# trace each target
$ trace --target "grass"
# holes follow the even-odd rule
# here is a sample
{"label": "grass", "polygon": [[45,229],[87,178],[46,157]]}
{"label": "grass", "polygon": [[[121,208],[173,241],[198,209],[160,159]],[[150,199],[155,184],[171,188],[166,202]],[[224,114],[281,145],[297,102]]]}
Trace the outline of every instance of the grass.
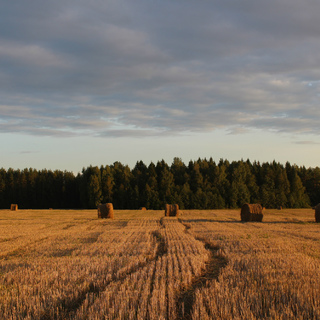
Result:
{"label": "grass", "polygon": [[263,222],[240,223],[240,210],[184,210],[179,218],[163,216],[165,211],[115,210],[115,220],[97,219],[97,210],[20,210],[16,212],[0,209],[0,319],[320,319],[320,224],[314,223],[314,211],[310,209],[286,209],[281,210],[266,210]]}

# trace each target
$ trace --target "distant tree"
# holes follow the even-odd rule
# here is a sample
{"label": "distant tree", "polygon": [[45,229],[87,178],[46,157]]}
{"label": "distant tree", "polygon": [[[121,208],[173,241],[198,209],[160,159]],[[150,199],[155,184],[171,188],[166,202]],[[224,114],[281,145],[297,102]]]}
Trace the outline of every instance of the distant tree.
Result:
{"label": "distant tree", "polygon": [[237,208],[241,207],[245,203],[251,203],[251,193],[253,198],[257,192],[258,188],[255,183],[255,179],[251,172],[250,167],[248,163],[241,161],[237,162],[232,162],[229,168],[229,174],[231,186],[230,189],[230,208]]}
{"label": "distant tree", "polygon": [[205,192],[204,193],[200,187],[195,193],[193,192],[192,191],[191,198],[191,202],[192,208],[197,209],[207,209],[208,207],[208,202],[207,195]]}
{"label": "distant tree", "polygon": [[304,168],[299,172],[298,173],[301,178],[301,180],[306,189],[306,193],[308,194],[310,200],[310,204],[313,206],[317,205],[320,201],[320,167],[315,167],[317,168],[310,168],[306,169]]}
{"label": "distant tree", "polygon": [[275,184],[275,207],[287,207],[288,205],[288,196],[290,192],[290,184],[287,177],[286,171],[283,167],[282,165],[278,164],[274,166],[275,178],[274,176]]}
{"label": "distant tree", "polygon": [[6,186],[6,172],[4,168],[1,168],[0,171],[0,208],[5,208],[7,204],[5,200]]}
{"label": "distant tree", "polygon": [[62,191],[63,197],[62,201],[61,208],[65,208],[69,209],[74,208],[80,208],[80,198],[78,184],[79,178],[79,174],[76,178],[73,172],[64,171],[63,174],[63,182]]}
{"label": "distant tree", "polygon": [[158,181],[158,187],[159,197],[160,203],[163,208],[166,203],[170,203],[169,204],[174,202],[175,187],[174,182],[174,177],[172,173],[171,173],[167,164],[162,160],[162,161],[157,163],[156,168],[157,175]]}
{"label": "distant tree", "polygon": [[177,203],[181,208],[216,209],[240,207],[244,202],[259,203],[269,208],[281,207],[291,207],[295,208],[313,206],[320,202],[320,167],[308,168],[291,165],[288,161],[285,166],[275,162],[262,164],[243,160],[230,162],[221,158],[217,165],[212,158],[192,161],[186,166],[181,159],[176,157],[170,168],[164,160],[159,161],[156,166],[151,162],[148,167],[141,161],[138,161],[132,170],[126,165],[116,162],[110,166],[92,167],[83,168],[81,173],[76,176],[71,172],[57,170],[53,171],[45,169],[41,170],[31,169],[17,170],[0,168],[0,208],[9,208],[11,203],[18,203],[20,208],[94,208],[101,202],[112,202],[116,208],[122,209],[135,208],[145,206],[151,209],[163,209],[165,203]]}
{"label": "distant tree", "polygon": [[224,200],[226,208],[230,208],[230,181],[228,177],[228,173],[230,164],[227,160],[220,159],[218,166],[216,170],[217,171],[216,175],[217,175],[216,181],[216,185],[218,192],[216,193],[218,198],[219,198],[219,194]]}
{"label": "distant tree", "polygon": [[124,165],[119,162],[115,162],[112,167],[113,171],[114,183],[114,192],[113,197],[114,203],[114,207],[120,209],[130,209],[131,205],[131,199],[133,191],[132,190],[131,185],[132,173],[130,169],[127,165]]}
{"label": "distant tree", "polygon": [[199,166],[199,170],[201,174],[202,178],[202,185],[201,189],[206,193],[209,192],[212,186],[210,175],[211,171],[211,167],[213,164],[209,161],[206,158],[202,160],[199,158],[197,161],[197,162]]}
{"label": "distant tree", "polygon": [[158,180],[156,171],[156,167],[152,161],[148,167],[147,174],[147,182],[145,190],[145,196],[146,202],[145,206],[149,209],[153,209],[155,210],[164,208],[160,201],[158,189]]}
{"label": "distant tree", "polygon": [[188,166],[190,178],[189,183],[191,191],[195,194],[198,190],[202,190],[201,191],[204,189],[204,182],[203,177],[200,171],[200,166],[198,162],[194,162],[190,161]]}
{"label": "distant tree", "polygon": [[96,208],[101,201],[102,199],[101,184],[101,180],[100,169],[96,166],[94,167],[90,167],[90,171],[88,179],[87,191],[88,193],[88,204],[89,208]]}
{"label": "distant tree", "polygon": [[101,174],[101,183],[102,203],[112,203],[113,201],[114,186],[115,184],[112,170],[110,166],[104,166],[106,167],[101,166],[100,170]]}
{"label": "distant tree", "polygon": [[179,201],[177,201],[181,209],[187,209],[191,207],[191,201],[192,193],[189,184],[186,182],[180,189],[178,192],[179,196]]}
{"label": "distant tree", "polygon": [[300,178],[298,174],[298,170],[297,166],[291,166],[287,161],[286,168],[287,174],[290,184],[290,194],[288,198],[288,201],[289,207],[294,208],[298,208],[307,207],[310,205],[310,201],[305,191],[305,187],[304,187]]}
{"label": "distant tree", "polygon": [[84,208],[96,208],[99,203],[100,203],[102,199],[101,182],[101,174],[100,169],[96,166],[94,167],[90,165],[87,169],[83,168],[82,173],[80,177],[80,181],[79,190],[81,205]]}
{"label": "distant tree", "polygon": [[9,168],[6,175],[6,179],[5,186],[6,184],[5,194],[5,198],[7,203],[7,207],[12,203],[17,203],[17,196],[15,192],[14,172],[15,171],[11,168]]}
{"label": "distant tree", "polygon": [[133,170],[132,171],[132,180],[131,187],[133,190],[133,208],[145,207],[146,205],[146,186],[148,178],[148,170],[147,166],[142,162],[144,161],[141,161],[137,162]]}
{"label": "distant tree", "polygon": [[39,172],[36,170],[31,168],[28,170],[27,177],[27,188],[28,200],[28,204],[25,206],[28,208],[37,208],[37,199],[38,201],[37,188],[38,178]]}
{"label": "distant tree", "polygon": [[177,186],[182,186],[189,181],[189,176],[187,172],[187,168],[183,162],[182,162],[181,158],[175,157],[171,166],[170,170],[173,175],[174,179],[174,184]]}
{"label": "distant tree", "polygon": [[275,185],[275,181],[274,172],[273,170],[268,163],[264,163],[262,167],[262,184],[260,187],[260,196],[262,203],[262,205],[268,208],[275,208],[277,207],[276,203],[275,190],[276,190]]}

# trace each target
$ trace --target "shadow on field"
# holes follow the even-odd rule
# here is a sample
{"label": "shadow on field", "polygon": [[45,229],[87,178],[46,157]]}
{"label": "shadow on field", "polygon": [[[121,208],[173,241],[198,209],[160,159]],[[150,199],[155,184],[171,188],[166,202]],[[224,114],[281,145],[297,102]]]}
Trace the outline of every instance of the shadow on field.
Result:
{"label": "shadow on field", "polygon": [[266,221],[263,223],[274,224],[315,224],[315,221],[311,220],[307,221],[296,220],[295,218],[295,220],[279,221]]}
{"label": "shadow on field", "polygon": [[182,223],[199,222],[206,222],[217,223],[215,222],[222,223],[237,223],[241,222],[240,219],[228,220],[221,220],[205,219],[180,219],[178,220]]}
{"label": "shadow on field", "polygon": [[[184,224],[192,223],[193,222],[197,223],[201,222],[206,223],[228,223],[232,224],[237,223],[242,223],[246,224],[251,223],[257,223],[257,221],[248,221],[244,222],[239,219],[231,220],[223,220],[203,219],[179,219],[180,222]],[[315,220],[310,220],[304,221],[296,219],[285,219],[287,220],[275,221],[263,221],[258,223],[273,224],[316,224]]]}

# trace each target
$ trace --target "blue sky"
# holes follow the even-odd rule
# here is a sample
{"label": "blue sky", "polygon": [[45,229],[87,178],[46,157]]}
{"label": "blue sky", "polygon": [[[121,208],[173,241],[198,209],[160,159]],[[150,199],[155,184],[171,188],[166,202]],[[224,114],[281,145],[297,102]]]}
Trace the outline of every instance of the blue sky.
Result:
{"label": "blue sky", "polygon": [[243,159],[286,162],[313,167],[320,165],[320,107],[320,26],[318,22],[320,4],[318,0],[224,1],[140,1],[119,0],[113,1],[60,1],[0,1],[0,144],[1,150],[0,167],[72,170],[76,172],[89,165],[104,165],[119,161],[132,167],[141,159],[147,164],[163,159],[170,164],[175,156],[186,162],[202,158],[237,160]]}

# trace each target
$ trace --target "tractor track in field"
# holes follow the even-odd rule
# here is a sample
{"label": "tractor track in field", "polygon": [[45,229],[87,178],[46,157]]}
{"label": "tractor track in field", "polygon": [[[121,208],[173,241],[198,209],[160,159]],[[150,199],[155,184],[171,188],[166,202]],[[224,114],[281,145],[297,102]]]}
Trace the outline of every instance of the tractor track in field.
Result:
{"label": "tractor track in field", "polygon": [[206,238],[202,237],[196,236],[190,232],[191,225],[183,222],[183,220],[179,219],[177,220],[185,226],[185,232],[193,236],[196,240],[201,241],[204,245],[205,249],[210,252],[208,260],[206,264],[205,268],[201,274],[193,279],[191,285],[181,291],[177,297],[177,315],[179,320],[182,319],[187,320],[192,318],[192,313],[193,307],[195,300],[195,294],[196,290],[207,286],[213,280],[217,281],[222,269],[226,267],[228,261],[226,257],[220,253],[220,247],[213,244],[209,242]]}
{"label": "tractor track in field", "polygon": [[[89,294],[93,294],[97,296],[104,291],[112,283],[121,283],[128,277],[135,273],[139,270],[147,266],[161,258],[165,254],[167,253],[167,245],[163,236],[160,231],[161,228],[164,228],[163,220],[160,218],[160,229],[151,232],[151,234],[156,240],[158,244],[157,250],[155,256],[146,260],[133,267],[126,272],[120,275],[116,274],[112,275],[111,279],[104,283],[100,285],[92,282],[83,290],[79,294],[77,298],[71,299],[66,298],[59,301],[58,300],[58,304],[61,309],[59,316],[50,316],[50,310],[45,310],[43,314],[38,318],[41,320],[62,320],[73,319],[78,311],[81,307]],[[151,283],[150,298],[153,290],[153,279]],[[155,278],[156,266],[154,266],[154,271],[152,276],[154,280]]]}
{"label": "tractor track in field", "polygon": [[[158,242],[158,247],[156,255],[153,261],[158,262],[156,261],[168,252],[167,244],[165,240],[165,239],[161,233],[160,230],[165,228],[163,220],[163,216],[160,220],[160,229],[153,231],[152,234],[157,240]],[[156,276],[156,263],[155,263],[151,279],[151,284],[150,291],[148,299],[148,306],[151,299],[154,288],[154,284]],[[147,312],[146,319],[150,319],[149,308],[148,308]]]}
{"label": "tractor track in field", "polygon": [[[166,240],[161,230],[165,229],[164,219],[161,217],[159,229],[152,231],[151,234],[157,242],[157,249],[154,256],[139,264],[134,266],[126,272],[120,275],[115,274],[107,281],[103,283],[98,283],[92,282],[84,289],[80,292],[76,298],[70,299],[66,298],[58,301],[57,305],[59,308],[59,315],[52,316],[49,309],[44,311],[39,320],[69,320],[74,319],[77,313],[81,308],[88,296],[92,295],[97,298],[111,283],[119,283],[119,285],[132,275],[141,269],[146,267],[154,263],[151,279],[150,293],[148,299],[148,306],[152,296],[157,269],[156,262],[164,256],[168,251]],[[193,278],[192,282],[187,288],[183,288],[176,296],[177,315],[177,319],[192,319],[192,312],[195,301],[195,294],[196,290],[207,286],[210,282],[217,279],[222,269],[227,265],[228,261],[220,252],[220,248],[210,242],[205,238],[197,236],[191,231],[192,226],[178,219],[179,222],[184,225],[186,233],[195,239],[202,242],[206,250],[209,250],[209,258],[202,273],[198,276]],[[147,310],[146,319],[151,318]],[[167,310],[167,319],[169,319],[169,310]],[[168,294],[166,291],[166,299],[168,299]]]}

